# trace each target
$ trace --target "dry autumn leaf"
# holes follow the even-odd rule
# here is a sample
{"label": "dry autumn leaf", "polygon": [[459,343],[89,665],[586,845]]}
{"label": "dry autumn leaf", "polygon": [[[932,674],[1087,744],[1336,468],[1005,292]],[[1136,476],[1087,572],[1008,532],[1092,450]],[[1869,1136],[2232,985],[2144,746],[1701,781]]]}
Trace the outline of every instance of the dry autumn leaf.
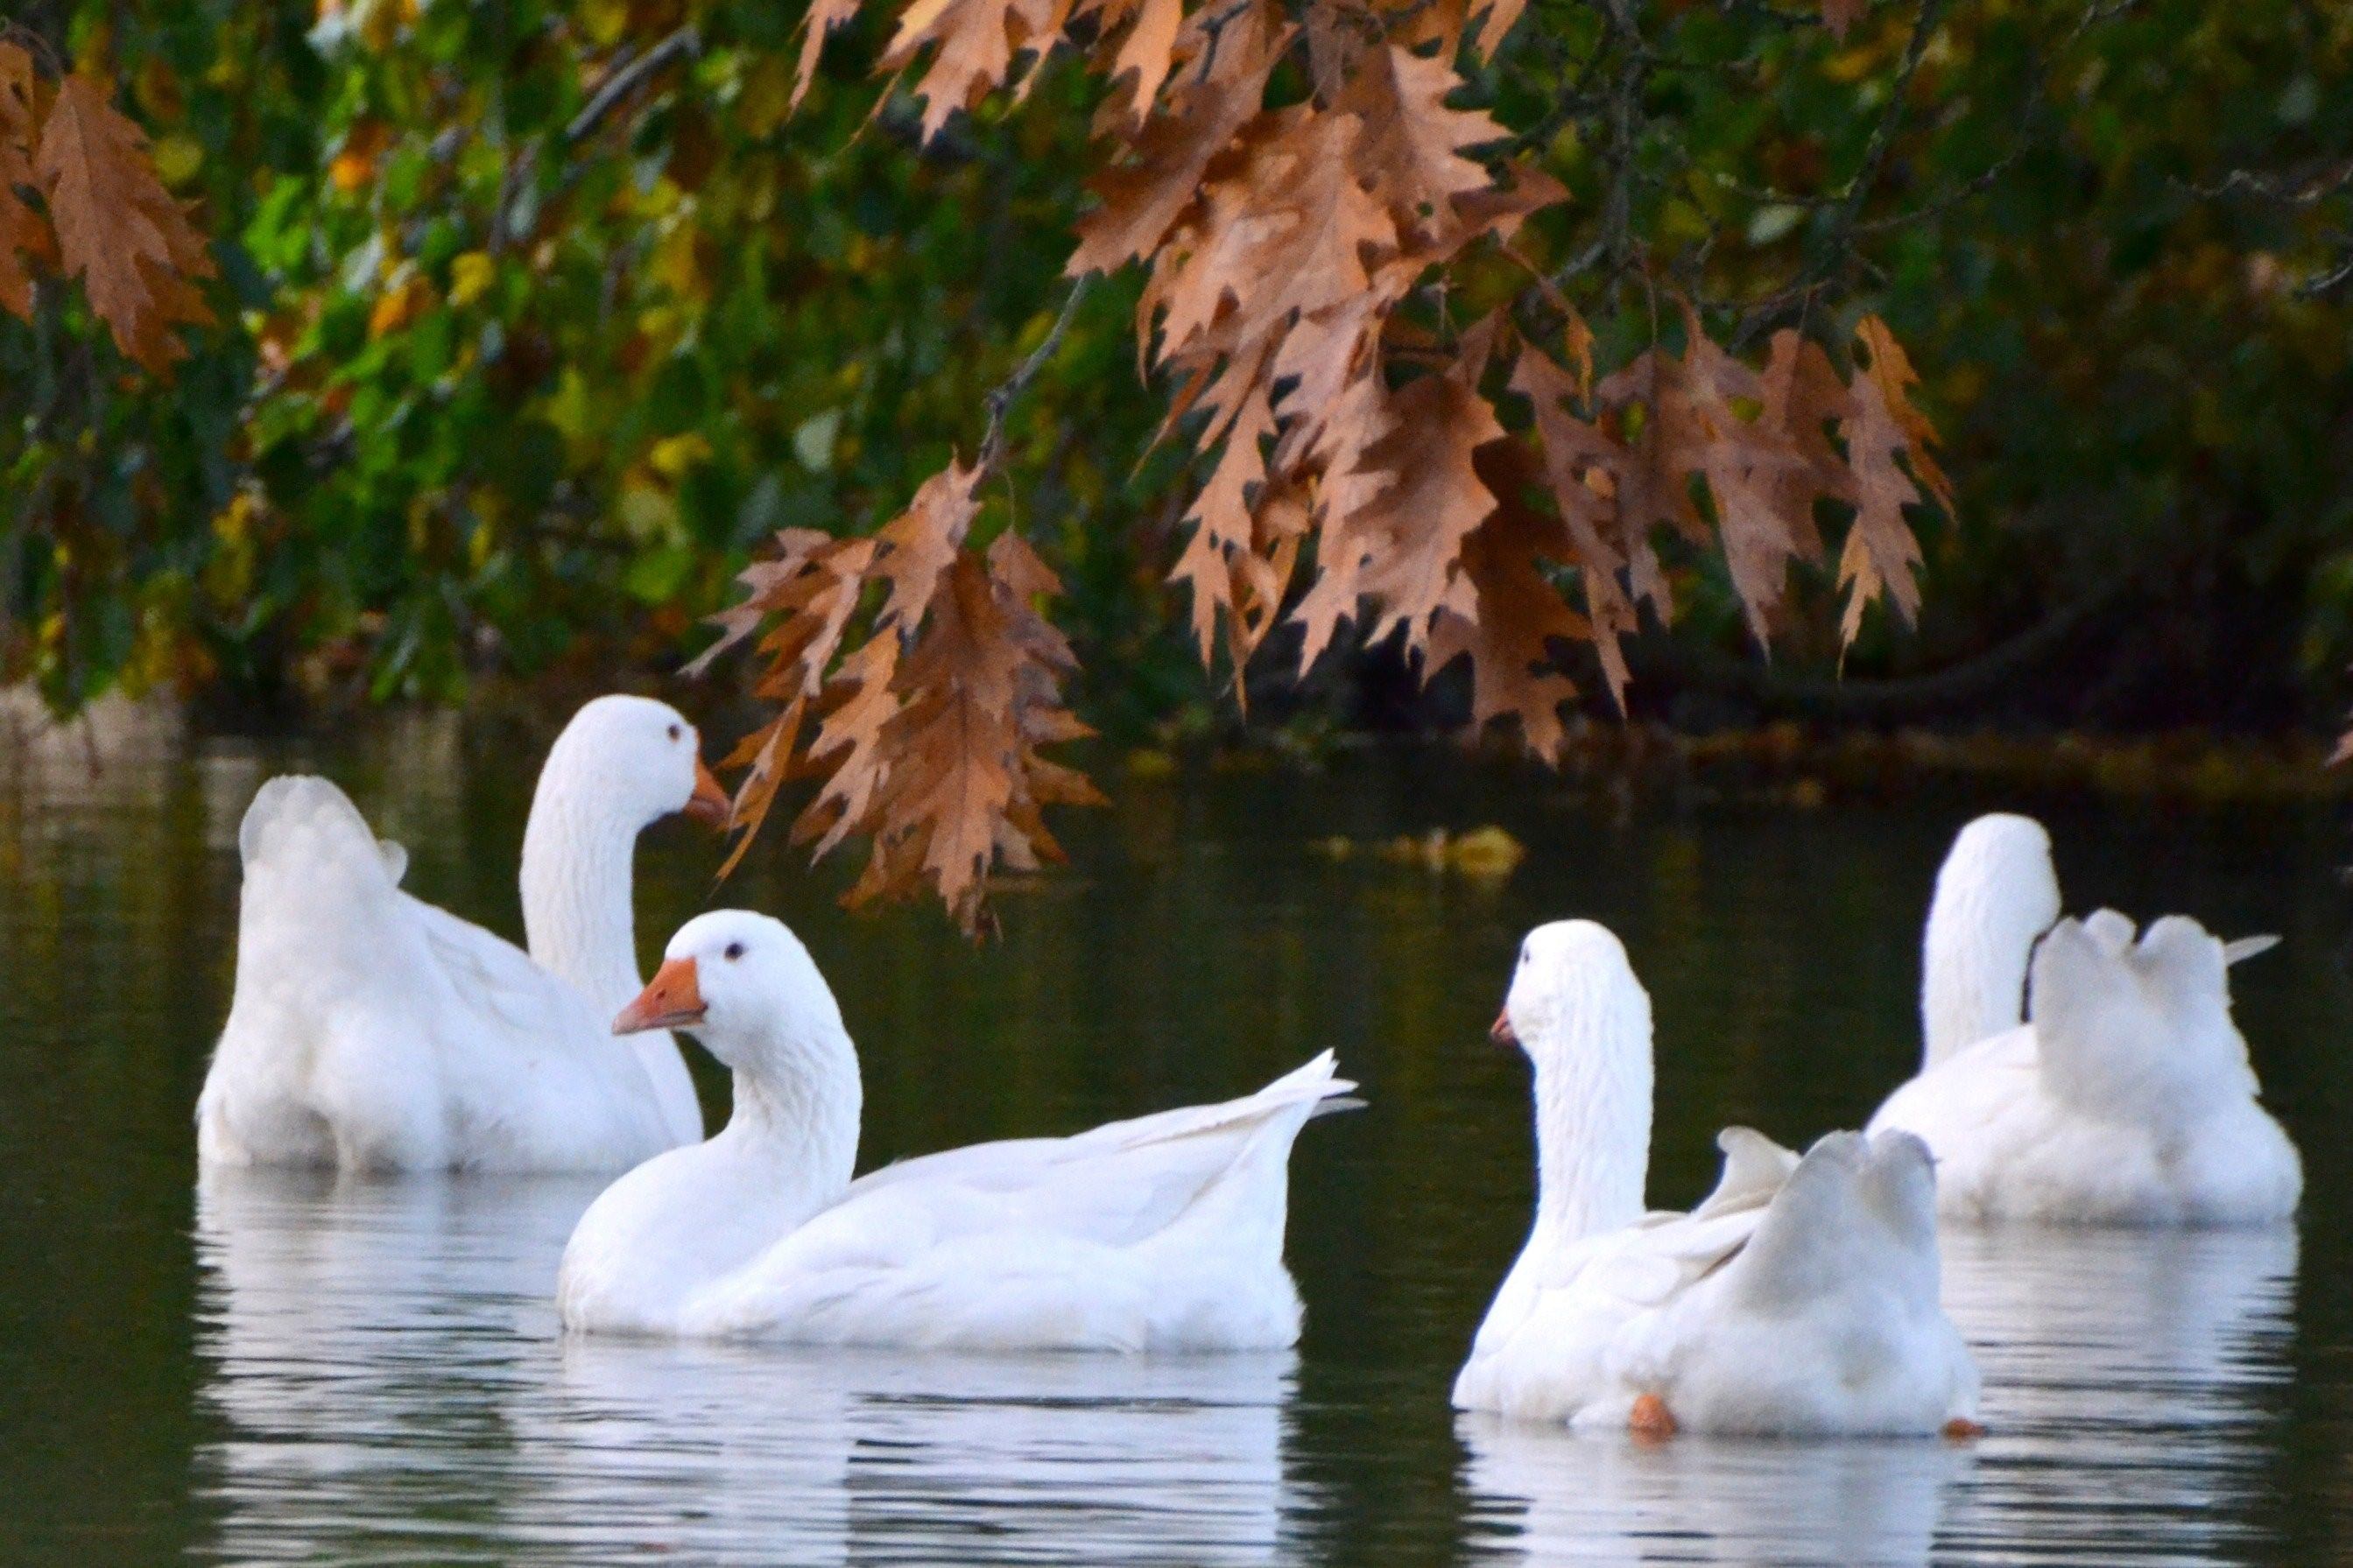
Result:
{"label": "dry autumn leaf", "polygon": [[32,316],[32,263],[51,260],[54,247],[47,226],[21,194],[38,185],[32,158],[37,142],[36,72],[30,54],[15,43],[0,41],[0,307],[29,321]]}
{"label": "dry autumn leaf", "polygon": [[930,886],[969,931],[984,927],[988,873],[998,864],[1020,869],[1060,856],[1039,808],[1100,799],[1083,777],[1043,756],[1042,749],[1088,733],[1060,702],[1060,681],[1076,667],[1067,644],[1035,606],[1060,591],[1055,578],[1016,536],[1001,536],[984,557],[964,544],[978,508],[979,468],[954,464],[922,486],[907,509],[871,538],[840,540],[806,529],[778,534],[774,557],[745,571],[744,601],[715,618],[723,635],[691,669],[757,635],[764,665],[754,691],[777,709],[769,722],[743,739],[726,763],[746,771],[733,798],[734,866],[766,818],[784,781],[806,773],[823,780],[794,825],[792,837],[822,857],[855,835],[871,841],[869,864],[848,897],[852,905]]}
{"label": "dry autumn leaf", "polygon": [[[1720,553],[1754,635],[1771,636],[1796,564],[1821,563],[1820,504],[1853,509],[1840,563],[1849,639],[1872,600],[1912,612],[1919,552],[1905,513],[1924,497],[1950,505],[1901,350],[1875,320],[1858,329],[1855,375],[1843,381],[1822,347],[1790,330],[1771,336],[1759,366],[1725,351],[1686,306],[1680,350],[1657,341],[1600,374],[1596,337],[1557,284],[1514,248],[1526,219],[1569,198],[1561,183],[1505,151],[1507,130],[1464,97],[1460,52],[1492,56],[1521,15],[1525,0],[904,0],[880,68],[910,74],[926,140],[991,90],[1024,91],[1055,48],[1075,50],[1111,89],[1095,125],[1105,153],[1066,271],[1073,279],[1140,262],[1138,363],[1173,386],[1161,439],[1187,441],[1200,467],[1169,581],[1188,595],[1192,637],[1206,667],[1226,652],[1239,700],[1245,667],[1280,624],[1298,624],[1303,669],[1351,629],[1367,639],[1397,636],[1428,678],[1467,662],[1475,725],[1510,719],[1539,754],[1559,755],[1576,689],[1560,664],[1566,644],[1595,648],[1608,695],[1622,708],[1639,612],[1674,616],[1663,542]],[[1052,578],[1010,535],[981,560],[964,544],[978,509],[978,471],[951,466],[855,555],[849,542],[787,535],[725,622],[731,642],[766,624],[760,691],[777,714],[740,749],[739,824],[755,828],[782,778],[804,772],[822,780],[794,831],[821,854],[857,836],[872,846],[853,901],[932,887],[969,928],[982,921],[988,874],[1053,856],[1039,808],[1093,791],[1038,750],[1082,732],[1057,696],[1071,653],[1033,606]],[[1453,332],[1443,303],[1450,269],[1476,251],[1534,274],[1525,293],[1557,318],[1560,359],[1524,341],[1514,309]],[[797,90],[805,90],[825,35],[854,13],[855,0],[820,0],[807,21]],[[1504,365],[1526,427],[1514,429],[1490,399],[1490,371]],[[1824,0],[1824,21],[1842,31],[1866,0]],[[1287,60],[1305,91],[1271,86]]]}
{"label": "dry autumn leaf", "polygon": [[94,314],[106,323],[121,353],[153,373],[163,374],[187,353],[173,330],[181,325],[206,325],[214,318],[191,279],[214,276],[216,270],[201,237],[154,174],[143,132],[111,107],[110,88],[97,79],[78,73],[61,81],[41,132],[35,170],[57,239],[61,270],[82,281]]}

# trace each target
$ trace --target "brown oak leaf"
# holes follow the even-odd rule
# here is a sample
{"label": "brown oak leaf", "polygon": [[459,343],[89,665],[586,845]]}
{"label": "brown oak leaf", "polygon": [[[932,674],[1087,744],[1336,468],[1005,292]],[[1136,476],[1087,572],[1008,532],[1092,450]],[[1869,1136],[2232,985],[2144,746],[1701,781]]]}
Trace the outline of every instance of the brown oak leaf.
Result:
{"label": "brown oak leaf", "polygon": [[164,374],[187,353],[172,330],[176,326],[208,324],[214,318],[191,279],[213,277],[216,270],[200,236],[154,174],[143,132],[111,107],[110,88],[91,76],[76,74],[61,81],[42,132],[36,169],[57,238],[63,272],[82,279],[93,313],[107,324],[120,350],[153,373]]}
{"label": "brown oak leaf", "polygon": [[37,142],[37,80],[33,58],[19,45],[0,40],[0,307],[27,321],[31,320],[32,281],[30,264],[53,260],[54,245],[47,226],[21,194],[39,184],[32,161]]}

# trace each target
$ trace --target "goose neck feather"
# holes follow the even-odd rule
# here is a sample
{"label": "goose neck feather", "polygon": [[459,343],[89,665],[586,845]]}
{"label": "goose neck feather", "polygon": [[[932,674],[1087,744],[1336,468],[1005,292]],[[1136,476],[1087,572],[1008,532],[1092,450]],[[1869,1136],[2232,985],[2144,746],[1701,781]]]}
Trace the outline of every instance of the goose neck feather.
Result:
{"label": "goose neck feather", "polygon": [[862,1089],[853,1047],[846,1032],[836,1032],[833,1037],[791,1054],[785,1067],[739,1069],[734,1075],[734,1110],[723,1136],[778,1163],[782,1187],[792,1195],[799,1211],[785,1220],[793,1226],[836,1201],[848,1190],[855,1165],[862,1109]]}
{"label": "goose neck feather", "polygon": [[519,880],[528,950],[538,964],[575,986],[603,1013],[616,1013],[636,994],[640,985],[635,945],[632,891],[635,841],[642,826],[601,806],[560,752],[552,755],[541,776],[525,833]]}
{"label": "goose neck feather", "polygon": [[1933,1068],[1959,1051],[2021,1023],[2029,963],[2037,939],[2060,916],[2061,900],[2046,831],[2031,818],[1995,813],[1974,821],[1962,830],[1938,873],[1924,942],[1922,1006],[1924,1068]]}
{"label": "goose neck feather", "polygon": [[1650,999],[1620,957],[1613,963],[1597,960],[1567,968],[1552,995],[1537,997],[1524,1035],[1533,1062],[1539,1189],[1535,1237],[1556,1247],[1632,1224],[1643,1214],[1654,1094]]}
{"label": "goose neck feather", "polygon": [[[649,823],[628,801],[616,799],[599,774],[594,738],[576,721],[558,738],[541,771],[525,831],[519,878],[527,949],[534,963],[578,990],[604,1017],[616,1014],[634,997],[640,985],[634,927],[633,864],[637,837]],[[672,1139],[682,1143],[701,1137],[703,1126],[699,1100],[683,1060],[671,1037],[656,1032],[615,1044],[637,1057]]]}

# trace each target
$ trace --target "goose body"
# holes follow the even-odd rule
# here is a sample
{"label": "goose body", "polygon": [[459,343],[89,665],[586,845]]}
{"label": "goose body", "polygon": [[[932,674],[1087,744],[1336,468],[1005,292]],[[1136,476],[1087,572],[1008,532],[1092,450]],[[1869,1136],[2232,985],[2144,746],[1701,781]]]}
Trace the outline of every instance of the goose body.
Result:
{"label": "goose body", "polygon": [[609,1037],[609,1008],[636,990],[629,862],[637,833],[659,816],[690,807],[716,815],[725,803],[697,759],[695,731],[668,707],[640,698],[607,697],[586,705],[558,739],[541,777],[527,832],[522,885],[532,953],[400,889],[406,853],[376,838],[349,797],[326,779],[289,775],[266,782],[248,808],[238,833],[243,867],[234,998],[197,1105],[199,1160],[205,1166],[315,1165],[360,1170],[594,1171],[620,1169],[701,1135],[701,1116],[681,1057],[666,1037],[617,1045]]}
{"label": "goose body", "polygon": [[1743,1128],[1724,1132],[1725,1171],[1715,1194],[1689,1214],[1643,1212],[1652,1086],[1650,1004],[1614,935],[1588,921],[1560,921],[1530,933],[1498,1034],[1523,1043],[1535,1068],[1539,1205],[1528,1241],[1498,1291],[1453,1389],[1456,1407],[1580,1427],[1621,1426],[1773,1435],[1933,1434],[1973,1415],[1978,1379],[1968,1352],[1939,1304],[1933,1174],[1926,1148],[1910,1135],[1829,1134],[1800,1157]]}
{"label": "goose body", "polygon": [[1923,1071],[1889,1097],[1871,1123],[1873,1131],[1904,1130],[1924,1140],[1936,1157],[1940,1206],[1949,1218],[2126,1225],[2251,1225],[2275,1222],[2293,1213],[2303,1188],[2300,1159],[2283,1130],[2263,1106],[2244,1041],[2232,1019],[2227,972],[2231,963],[2269,945],[2268,938],[2225,944],[2188,916],[2165,916],[2139,932],[2126,916],[2105,909],[2082,921],[2061,919],[2047,833],[2029,818],[1996,815],[1964,828],[1938,879],[1926,939]]}
{"label": "goose body", "polygon": [[586,1213],[566,1249],[557,1288],[563,1321],[573,1331],[820,1344],[973,1350],[1229,1351],[1284,1348],[1296,1341],[1301,1304],[1282,1260],[1289,1152],[1301,1126],[1322,1104],[1349,1090],[1328,1053],[1242,1100],[1115,1122],[1073,1137],[1025,1139],[978,1145],[895,1163],[852,1182],[861,1098],[855,1054],[833,995],[798,941],[779,921],[739,911],[721,911],[691,921],[670,943],[663,968],[617,1027],[685,1027],[734,1071],[735,1108],[727,1127],[708,1142],[654,1158],[616,1182]]}

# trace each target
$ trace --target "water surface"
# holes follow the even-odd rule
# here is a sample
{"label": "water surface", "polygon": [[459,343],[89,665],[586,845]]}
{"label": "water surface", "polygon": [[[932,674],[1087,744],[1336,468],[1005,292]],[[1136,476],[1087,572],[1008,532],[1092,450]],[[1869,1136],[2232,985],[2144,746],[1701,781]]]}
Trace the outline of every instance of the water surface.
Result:
{"label": "water surface", "polygon": [[[2341,829],[2324,816],[2181,814],[1982,795],[1799,813],[1691,799],[1629,809],[1539,776],[1425,752],[1345,758],[1321,773],[1201,773],[1119,784],[1117,808],[1071,824],[1076,868],[1005,900],[1003,941],[975,953],[924,910],[852,921],[777,842],[724,892],[792,921],[840,993],[868,1077],[865,1163],[987,1137],[1044,1132],[1249,1089],[1328,1045],[1366,1088],[1367,1110],[1309,1127],[1295,1157],[1291,1254],[1309,1310],[1296,1353],[1188,1361],[857,1355],[564,1342],[548,1298],[563,1240],[596,1184],[565,1180],[374,1182],[254,1173],[196,1187],[189,1114],[234,966],[237,816],[262,776],[292,766],[330,772],[412,856],[411,888],[512,934],[514,858],[541,736],[443,718],[391,723],[337,741],[260,742],[155,734],[91,774],[80,746],[16,747],[0,767],[0,1510],[16,1561],[696,1562],[1324,1563],[2306,1563],[2330,1560],[2353,1513],[2353,1314],[2343,1237],[2348,1018]],[[1656,1450],[1455,1416],[1444,1396],[1467,1338],[1523,1235],[1532,1194],[1525,1065],[1484,1040],[1519,933],[1539,919],[1589,914],[1618,929],[1657,1001],[1660,1101],[1652,1197],[1688,1204],[1712,1181],[1715,1128],[1747,1121],[1788,1142],[1863,1119],[1915,1059],[1917,925],[1942,844],[1969,814],[2023,805],[2052,823],[2070,905],[2189,910],[2225,932],[2282,931],[2284,949],[2235,972],[2241,1023],[2312,1178],[2300,1225],[2260,1233],[2152,1237],[1995,1230],[1948,1238],[1947,1299],[1985,1373],[1988,1437],[1974,1445],[1677,1442]],[[1531,860],[1500,886],[1306,853],[1307,841],[1493,822],[1527,841]],[[643,948],[705,902],[716,850],[682,823],[649,835],[640,859]]]}

